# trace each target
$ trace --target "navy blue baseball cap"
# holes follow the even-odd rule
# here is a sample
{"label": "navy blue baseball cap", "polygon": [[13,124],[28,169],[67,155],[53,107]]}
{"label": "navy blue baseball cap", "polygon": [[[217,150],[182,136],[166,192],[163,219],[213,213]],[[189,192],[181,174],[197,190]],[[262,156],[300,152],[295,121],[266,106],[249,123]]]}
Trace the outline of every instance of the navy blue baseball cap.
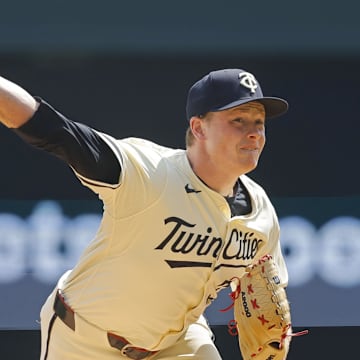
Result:
{"label": "navy blue baseball cap", "polygon": [[286,100],[276,97],[264,97],[260,85],[253,74],[241,69],[223,69],[211,72],[198,81],[190,88],[187,99],[186,110],[188,121],[191,117],[204,115],[208,112],[212,112],[224,110],[246,103],[253,101],[257,101],[264,105],[266,118],[273,118],[284,114],[288,109],[288,104]]}

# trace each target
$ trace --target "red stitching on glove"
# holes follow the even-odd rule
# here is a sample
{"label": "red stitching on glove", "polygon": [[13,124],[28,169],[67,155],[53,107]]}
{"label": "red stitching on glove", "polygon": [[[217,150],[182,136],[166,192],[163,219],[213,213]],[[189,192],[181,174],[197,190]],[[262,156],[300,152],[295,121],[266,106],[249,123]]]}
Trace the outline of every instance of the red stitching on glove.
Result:
{"label": "red stitching on glove", "polygon": [[295,337],[305,335],[309,333],[309,331],[307,330],[300,331],[296,333],[287,333],[287,331],[291,328],[291,324],[287,325],[289,326],[285,326],[283,330],[284,332],[281,337],[281,341],[279,347],[281,349],[283,345],[284,341],[288,336],[293,337]]}
{"label": "red stitching on glove", "polygon": [[238,331],[237,324],[236,320],[233,319],[229,321],[227,326],[229,334],[232,336],[234,336],[238,335]]}
{"label": "red stitching on glove", "polygon": [[226,312],[230,310],[234,305],[235,300],[239,297],[241,290],[240,283],[240,279],[236,277],[235,277],[231,279],[231,281],[236,279],[238,280],[238,284],[236,289],[230,293],[228,294],[231,299],[232,302],[231,303],[228,307],[218,310],[221,312]]}
{"label": "red stitching on glove", "polygon": [[[240,279],[236,277],[235,277],[231,279],[231,281],[236,279],[238,280],[238,284],[236,289],[230,293],[229,294],[230,297],[232,301],[230,305],[224,309],[220,309],[219,311],[224,312],[226,312],[233,308],[235,300],[239,297],[241,290],[240,283]],[[235,336],[238,335],[237,323],[235,319],[233,319],[228,322],[227,328],[228,332],[231,336]]]}
{"label": "red stitching on glove", "polygon": [[257,303],[257,299],[253,299],[255,300],[250,300],[252,305],[253,309],[260,309],[260,307]]}
{"label": "red stitching on glove", "polygon": [[269,323],[269,321],[265,319],[264,315],[262,315],[257,318],[261,321],[262,325],[266,325],[264,324]]}

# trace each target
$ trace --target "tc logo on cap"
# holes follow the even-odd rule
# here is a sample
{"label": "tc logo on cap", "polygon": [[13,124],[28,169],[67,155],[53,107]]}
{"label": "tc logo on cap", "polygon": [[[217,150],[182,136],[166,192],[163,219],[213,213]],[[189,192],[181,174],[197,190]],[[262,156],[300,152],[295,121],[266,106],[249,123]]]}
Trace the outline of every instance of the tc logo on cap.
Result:
{"label": "tc logo on cap", "polygon": [[252,74],[248,72],[243,72],[239,73],[240,84],[249,89],[254,94],[258,86],[258,84],[253,74]]}

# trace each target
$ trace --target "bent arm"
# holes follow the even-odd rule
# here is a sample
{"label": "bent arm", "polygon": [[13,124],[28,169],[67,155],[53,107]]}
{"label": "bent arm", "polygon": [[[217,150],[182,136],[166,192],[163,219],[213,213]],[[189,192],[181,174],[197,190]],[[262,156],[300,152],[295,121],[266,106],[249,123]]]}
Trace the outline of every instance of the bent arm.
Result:
{"label": "bent arm", "polygon": [[87,178],[109,184],[118,184],[121,169],[119,160],[115,154],[99,134],[98,132],[86,125],[69,119],[55,109],[40,98],[36,97],[39,106],[33,117],[19,128],[12,129],[19,137],[29,144],[39,149],[44,150],[54,155],[67,163],[81,175]]}
{"label": "bent arm", "polygon": [[0,76],[0,122],[12,130],[29,144],[53,154],[73,167],[79,174],[90,179],[110,184],[117,184],[120,175],[121,169],[118,159],[109,147],[96,131],[87,126],[68,119],[40,99],[32,96],[24,89],[18,85]]}
{"label": "bent arm", "polygon": [[37,109],[39,105],[37,102],[28,92],[18,85],[0,76],[0,122],[9,128],[17,128],[21,126],[27,122],[33,115]]}

